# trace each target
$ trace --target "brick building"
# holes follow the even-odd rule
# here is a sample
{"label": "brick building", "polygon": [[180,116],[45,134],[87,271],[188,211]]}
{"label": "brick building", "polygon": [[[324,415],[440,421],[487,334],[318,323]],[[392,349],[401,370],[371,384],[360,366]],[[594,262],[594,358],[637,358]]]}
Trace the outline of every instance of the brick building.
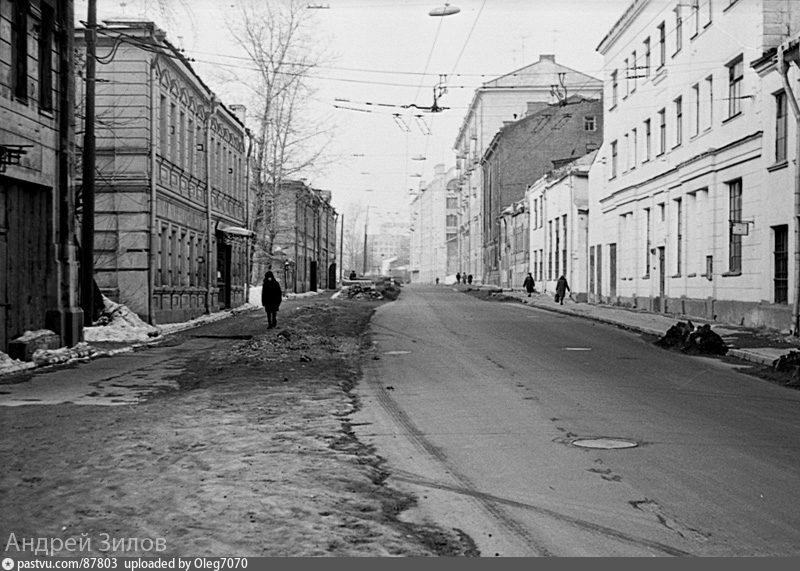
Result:
{"label": "brick building", "polygon": [[74,6],[72,0],[0,0],[0,350],[18,356],[8,343],[28,331],[48,329],[57,334],[52,343],[70,347],[82,339],[83,314],[78,305],[79,280],[77,271],[74,187],[72,183],[74,148],[74,119],[73,30]]}
{"label": "brick building", "polygon": [[[253,262],[253,283],[262,283],[265,271],[272,270],[285,292],[301,293],[335,288],[337,281],[337,245],[336,232],[338,215],[332,206],[330,191],[311,188],[303,181],[283,181],[272,212],[276,232],[271,255],[262,251],[256,252]],[[257,222],[256,232],[260,235],[266,231],[262,223]]]}
{"label": "brick building", "polygon": [[482,158],[482,221],[484,274],[483,279],[484,283],[500,284],[501,213],[504,208],[523,199],[528,186],[551,170],[599,148],[603,139],[603,112],[601,100],[589,100],[571,96],[564,104],[549,105],[514,122],[508,122],[496,134]]}
{"label": "brick building", "polygon": [[158,27],[147,21],[108,21],[99,29],[96,104],[97,167],[95,222],[95,279],[105,296],[124,304],[151,323],[182,322],[202,314],[243,304],[247,300],[248,224],[246,181],[246,134],[244,124],[229,108],[222,104]]}

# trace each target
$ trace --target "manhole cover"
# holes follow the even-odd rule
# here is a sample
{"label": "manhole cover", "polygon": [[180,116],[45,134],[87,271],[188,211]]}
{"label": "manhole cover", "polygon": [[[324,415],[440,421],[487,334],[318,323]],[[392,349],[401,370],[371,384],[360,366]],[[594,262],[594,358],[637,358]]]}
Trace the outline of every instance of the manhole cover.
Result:
{"label": "manhole cover", "polygon": [[596,449],[623,449],[637,447],[638,443],[634,441],[614,438],[587,438],[585,439],[579,439],[572,441],[573,445],[578,447]]}

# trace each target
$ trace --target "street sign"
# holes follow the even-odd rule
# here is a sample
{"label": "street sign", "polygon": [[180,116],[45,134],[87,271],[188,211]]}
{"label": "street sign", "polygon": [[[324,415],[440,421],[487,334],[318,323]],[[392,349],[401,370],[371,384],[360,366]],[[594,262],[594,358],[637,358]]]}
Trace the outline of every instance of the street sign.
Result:
{"label": "street sign", "polygon": [[744,236],[748,235],[749,225],[747,222],[731,222],[731,231],[732,235],[740,235]]}

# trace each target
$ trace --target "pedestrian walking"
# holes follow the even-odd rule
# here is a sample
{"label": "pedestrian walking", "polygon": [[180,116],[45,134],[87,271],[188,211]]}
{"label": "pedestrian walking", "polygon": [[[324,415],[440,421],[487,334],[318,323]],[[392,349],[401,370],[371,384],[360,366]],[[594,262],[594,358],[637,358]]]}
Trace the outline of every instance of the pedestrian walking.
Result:
{"label": "pedestrian walking", "polygon": [[439,277],[436,277],[435,280],[436,285],[440,284],[439,283]]}
{"label": "pedestrian walking", "polygon": [[531,297],[531,295],[534,290],[535,283],[531,273],[529,272],[524,280],[523,285],[528,295],[526,296]]}
{"label": "pedestrian walking", "polygon": [[357,275],[355,271],[353,270],[350,271],[349,278],[351,280],[355,280],[357,277]]}
{"label": "pedestrian walking", "polygon": [[565,296],[567,291],[571,291],[566,279],[564,275],[561,275],[558,280],[556,286],[556,301],[563,305]]}
{"label": "pedestrian walking", "polygon": [[274,328],[277,324],[276,314],[282,301],[282,291],[278,282],[275,278],[273,272],[267,270],[262,287],[262,303],[268,316],[268,328]]}
{"label": "pedestrian walking", "polygon": [[472,285],[473,277],[470,273],[467,277],[467,283]]}
{"label": "pedestrian walking", "polygon": [[460,284],[461,282],[461,275],[462,274],[458,273],[456,275],[457,284]]}

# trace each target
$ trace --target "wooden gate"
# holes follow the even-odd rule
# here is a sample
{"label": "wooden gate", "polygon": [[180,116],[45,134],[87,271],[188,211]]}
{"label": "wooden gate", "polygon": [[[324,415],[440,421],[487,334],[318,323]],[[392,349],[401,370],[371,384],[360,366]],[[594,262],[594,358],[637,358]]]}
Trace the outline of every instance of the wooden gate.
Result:
{"label": "wooden gate", "polygon": [[48,292],[51,269],[49,247],[52,241],[50,189],[28,184],[6,184],[3,180],[0,184],[0,350],[7,352],[8,342],[29,330],[44,329],[48,302]]}

